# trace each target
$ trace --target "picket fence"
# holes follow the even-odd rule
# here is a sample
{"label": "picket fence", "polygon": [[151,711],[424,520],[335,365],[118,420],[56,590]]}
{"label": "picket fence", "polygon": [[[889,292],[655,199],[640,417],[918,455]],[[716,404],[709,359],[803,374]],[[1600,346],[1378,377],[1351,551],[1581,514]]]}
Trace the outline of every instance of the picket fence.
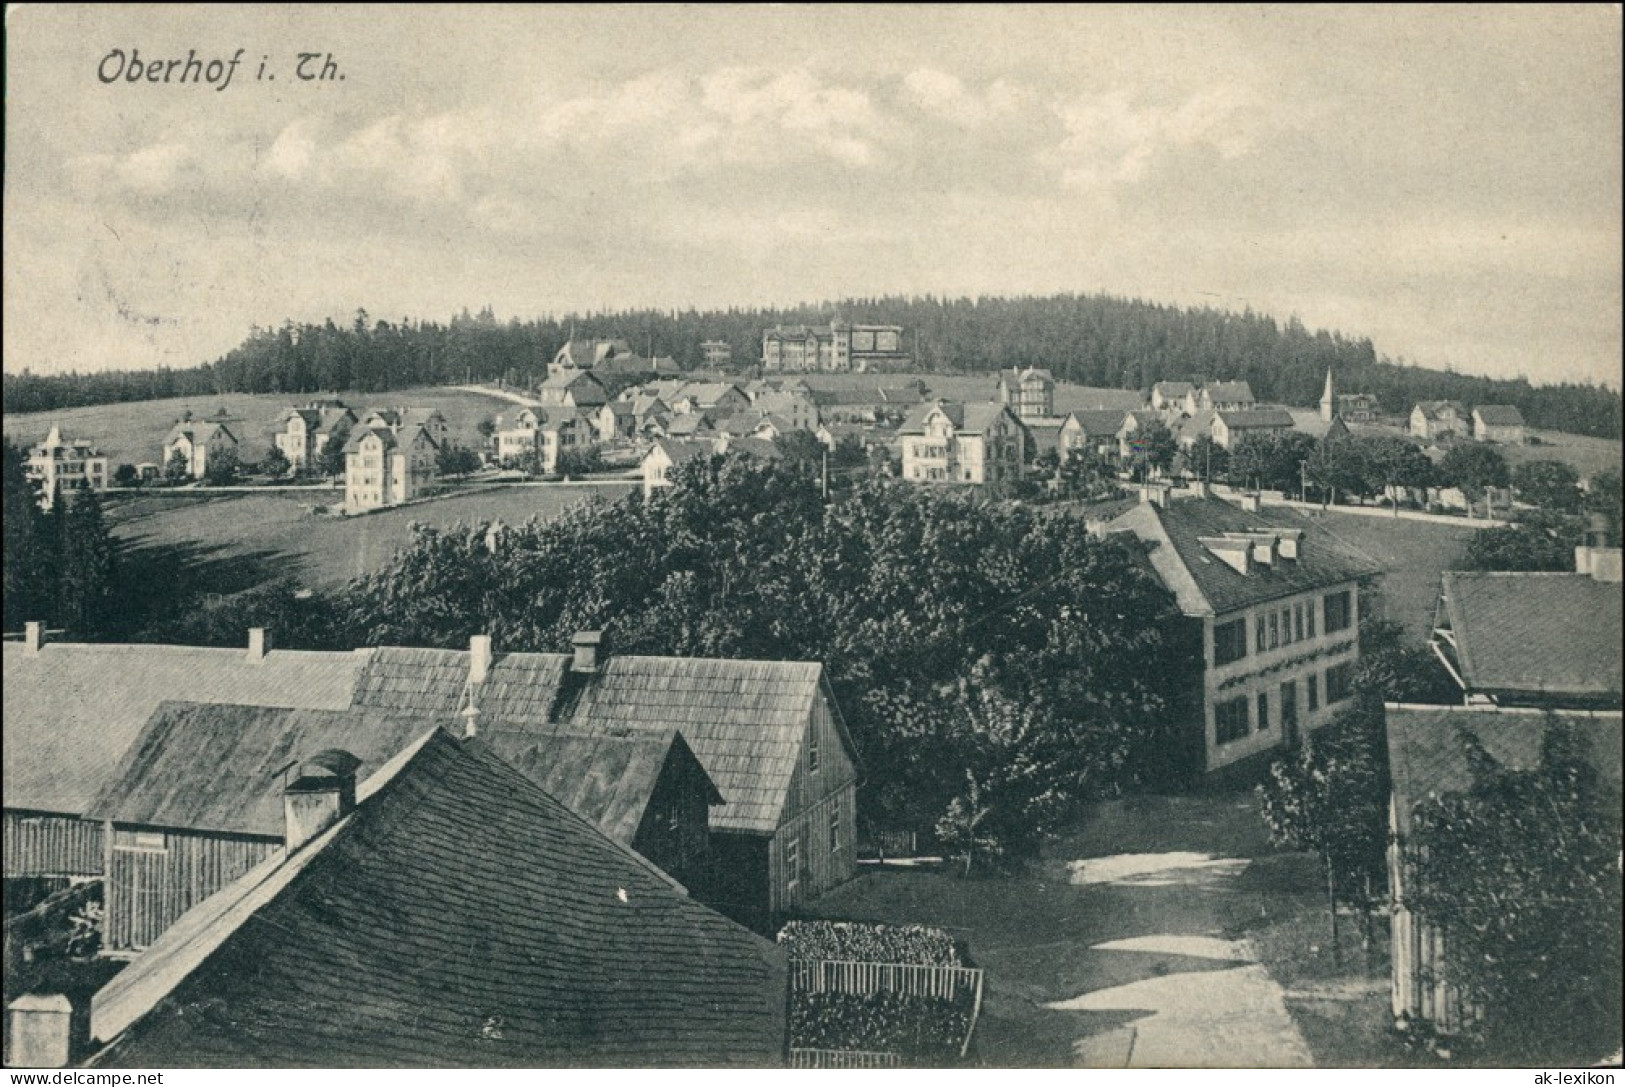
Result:
{"label": "picket fence", "polygon": [[[840,992],[854,994],[886,992],[954,1000],[967,993],[971,994],[973,1006],[960,1054],[961,1059],[967,1055],[979,1016],[983,992],[983,971],[978,968],[939,965],[907,964],[866,961],[804,960],[790,962],[790,985],[794,992]],[[832,1065],[807,1065],[806,1067],[891,1067],[896,1065]],[[806,1050],[805,1052],[859,1052]],[[896,1054],[881,1054],[896,1059]]]}

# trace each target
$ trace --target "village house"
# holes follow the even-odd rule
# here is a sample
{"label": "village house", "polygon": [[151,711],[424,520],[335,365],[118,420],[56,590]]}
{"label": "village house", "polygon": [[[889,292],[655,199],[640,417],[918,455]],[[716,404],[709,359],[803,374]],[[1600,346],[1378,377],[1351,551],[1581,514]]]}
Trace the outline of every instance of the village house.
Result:
{"label": "village house", "polygon": [[566,369],[553,372],[538,386],[535,395],[537,400],[543,407],[568,409],[579,412],[589,411],[594,412],[610,399],[607,389],[601,380],[591,372]]}
{"label": "village house", "polygon": [[1362,602],[1362,584],[1381,573],[1381,566],[1288,510],[1264,513],[1253,499],[1242,508],[1203,494],[1174,498],[1169,487],[1145,487],[1139,504],[1102,525],[1104,533],[1132,533],[1143,545],[1152,570],[1174,595],[1181,613],[1200,626],[1204,664],[1199,698],[1193,698],[1189,758],[1198,770],[1244,773],[1325,723],[1352,697]]}
{"label": "village house", "polygon": [[1620,712],[1584,713],[1526,708],[1401,705],[1389,703],[1385,707],[1390,783],[1388,870],[1390,901],[1391,1008],[1395,1019],[1413,1031],[1426,1027],[1446,1036],[1458,1033],[1476,1017],[1476,1008],[1449,979],[1450,950],[1445,930],[1415,910],[1409,897],[1413,886],[1409,844],[1416,804],[1431,798],[1466,792],[1475,785],[1472,761],[1463,734],[1473,737],[1491,759],[1508,770],[1530,770],[1539,766],[1546,722],[1554,718],[1575,724],[1593,743],[1589,749],[1600,779],[1613,794],[1612,810],[1618,815],[1622,757]]}
{"label": "village house", "polygon": [[921,404],[924,398],[921,384],[913,383],[905,385],[878,385],[830,390],[815,390],[808,393],[818,408],[820,421],[824,422],[872,425],[885,421],[900,423],[912,409]]}
{"label": "village house", "polygon": [[1202,410],[1243,412],[1253,409],[1256,401],[1248,381],[1209,382],[1199,387],[1192,398],[1188,398],[1189,414]]}
{"label": "village house", "polygon": [[1457,401],[1447,400],[1420,401],[1413,406],[1409,417],[1408,432],[1413,437],[1431,441],[1468,435],[1471,427],[1471,418],[1464,405]]}
{"label": "village house", "polygon": [[49,643],[39,623],[30,623],[21,642],[6,641],[3,648],[4,864],[5,879],[102,877],[111,845],[101,824],[83,818],[91,805],[113,779],[127,750],[164,699],[333,710],[347,708],[365,651],[334,653],[272,650],[266,630],[250,630],[246,650],[159,645]]}
{"label": "village house", "polygon": [[533,457],[537,449],[537,434],[543,423],[547,421],[547,413],[537,408],[525,407],[514,414],[511,420],[498,416],[492,435],[492,450],[499,464],[512,464]]}
{"label": "village house", "polygon": [[188,913],[93,998],[90,1020],[94,1067],[266,1066],[459,1067],[769,1065],[783,1062],[787,971],[777,948],[683,894],[649,864],[610,839],[493,752],[484,742],[433,729],[363,781],[332,769],[347,765],[342,750],[298,765],[283,797],[288,845]]}
{"label": "village house", "polygon": [[166,470],[179,457],[184,458],[188,475],[196,480],[206,477],[211,459],[217,459],[223,455],[237,453],[239,440],[222,420],[195,420],[188,410],[173,426],[166,437],[162,449],[162,462]]}
{"label": "village house", "polygon": [[750,398],[736,385],[725,382],[689,382],[673,393],[667,401],[676,415],[703,412],[719,417],[747,409],[751,404]]}
{"label": "village house", "polygon": [[1209,433],[1215,444],[1225,449],[1232,449],[1242,437],[1252,434],[1283,433],[1294,429],[1294,419],[1284,408],[1259,408],[1252,410],[1237,410],[1215,409]]}
{"label": "village house", "polygon": [[584,449],[592,444],[595,434],[594,428],[588,420],[579,416],[569,415],[563,418],[548,419],[536,431],[536,450],[539,469],[543,474],[552,474],[560,471],[560,459],[564,454]]}
{"label": "village house", "polygon": [[726,802],[710,814],[711,845],[716,861],[713,900],[730,915],[759,919],[797,908],[854,875],[857,757],[820,663],[718,660],[612,654],[598,634],[589,631],[576,637],[574,654],[498,654],[481,673],[477,652],[386,648],[374,650],[357,684],[355,706],[432,716],[460,714],[474,700],[481,728],[554,728],[585,735],[679,731]]}
{"label": "village house", "polygon": [[[436,478],[438,446],[423,425],[393,427],[365,421],[350,433],[344,447],[345,467],[345,512],[355,513],[402,504],[415,498]],[[368,419],[376,418],[381,413],[373,413]]]}
{"label": "village house", "polygon": [[1006,404],[989,402],[961,404],[941,400],[915,408],[899,430],[903,479],[910,482],[995,486],[1016,482],[1022,477],[1026,430]]}
{"label": "village house", "polygon": [[572,337],[561,346],[549,364],[549,376],[565,373],[579,373],[591,370],[605,361],[635,354],[629,342],[622,338],[597,339]]}
{"label": "village house", "polygon": [[667,437],[675,439],[687,439],[715,436],[718,432],[718,421],[708,412],[692,412],[684,414],[674,414],[651,426],[651,433],[658,437]]}
{"label": "village house", "polygon": [[1154,410],[1165,413],[1184,413],[1187,403],[1196,391],[1196,385],[1191,382],[1181,381],[1160,381],[1153,385],[1150,394],[1150,404]]}
{"label": "village house", "polygon": [[285,410],[279,420],[274,439],[275,447],[283,452],[294,472],[302,474],[313,468],[330,437],[338,430],[351,428],[359,422],[356,413],[338,400],[317,400],[300,407]]}
{"label": "village house", "polygon": [[616,399],[607,402],[591,417],[598,442],[608,443],[633,438],[639,431],[637,412],[633,401]]}
{"label": "village house", "polygon": [[1046,419],[1054,416],[1054,401],[1055,381],[1052,373],[1047,369],[1027,368],[1001,370],[996,384],[996,398],[999,403],[1007,405],[1016,416],[1024,422],[1034,419]]}
{"label": "village house", "polygon": [[1576,549],[1576,573],[1447,571],[1443,573],[1430,642],[1433,651],[1462,690],[1467,703],[1580,709],[1621,707],[1622,701],[1622,604],[1621,549],[1593,541]]}
{"label": "village house", "polygon": [[1518,408],[1511,405],[1479,405],[1473,409],[1472,418],[1473,437],[1478,441],[1513,445],[1525,444],[1527,437],[1526,425]]}
{"label": "village house", "polygon": [[1122,429],[1126,412],[1113,410],[1087,410],[1071,412],[1063,419],[1058,436],[1058,451],[1064,460],[1074,452],[1080,451],[1096,457],[1115,457],[1118,453],[1118,433]]}
{"label": "village house", "polygon": [[47,510],[52,509],[57,491],[65,493],[81,487],[96,491],[105,491],[109,484],[108,458],[87,439],[71,439],[64,437],[59,426],[52,424],[44,441],[28,449],[25,470],[28,478],[40,486],[40,503]]}
{"label": "village house", "polygon": [[811,431],[816,429],[821,421],[818,406],[810,394],[804,391],[764,390],[753,396],[750,402],[750,410],[762,416],[775,416],[785,421],[790,428]]}
{"label": "village house", "polygon": [[727,341],[713,340],[702,341],[700,346],[702,365],[708,369],[722,369],[731,363],[732,353],[731,345]]}
{"label": "village house", "polygon": [[777,326],[763,332],[761,361],[764,370],[770,372],[881,372],[907,369],[910,360],[903,346],[902,326],[848,324],[837,320],[823,326]]}
{"label": "village house", "polygon": [[1148,409],[1138,409],[1119,413],[1119,427],[1116,435],[1119,458],[1126,461],[1132,454],[1137,435],[1146,430],[1166,425],[1158,413]]}

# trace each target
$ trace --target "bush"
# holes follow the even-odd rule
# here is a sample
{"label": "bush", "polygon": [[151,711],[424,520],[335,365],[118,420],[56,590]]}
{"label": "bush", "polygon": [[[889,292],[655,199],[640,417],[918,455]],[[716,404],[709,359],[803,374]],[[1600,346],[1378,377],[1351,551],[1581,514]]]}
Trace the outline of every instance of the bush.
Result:
{"label": "bush", "polygon": [[916,925],[894,926],[817,921],[813,922],[789,922],[779,933],[778,942],[792,959],[878,962],[950,966],[964,966],[952,936],[945,930]]}

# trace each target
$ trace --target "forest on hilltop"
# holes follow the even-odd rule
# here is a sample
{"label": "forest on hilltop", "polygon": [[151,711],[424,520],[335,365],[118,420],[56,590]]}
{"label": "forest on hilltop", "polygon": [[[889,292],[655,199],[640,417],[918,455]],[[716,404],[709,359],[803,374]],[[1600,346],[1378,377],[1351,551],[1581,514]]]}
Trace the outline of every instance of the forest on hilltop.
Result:
{"label": "forest on hilltop", "polygon": [[1023,365],[1047,366],[1059,380],[1093,386],[1145,389],[1159,380],[1246,379],[1260,400],[1307,407],[1318,402],[1327,367],[1334,369],[1340,392],[1373,392],[1387,412],[1400,413],[1418,400],[1441,399],[1516,405],[1534,427],[1612,438],[1621,435],[1621,396],[1613,390],[1587,384],[1531,385],[1526,379],[1495,379],[1403,365],[1377,355],[1371,342],[1255,313],[1181,307],[1101,295],[1000,298],[883,297],[786,308],[639,310],[501,322],[489,308],[443,321],[376,319],[360,309],[347,327],[328,322],[257,329],[225,356],[194,368],[41,375],[27,371],[3,376],[6,412],[30,412],[125,401],[232,393],[380,392],[416,386],[501,379],[520,386],[542,378],[554,353],[570,337],[621,337],[639,352],[673,356],[686,369],[699,366],[702,340],[730,343],[736,364],[746,367],[759,358],[762,329],[776,325],[843,320],[901,325],[919,371],[960,374]]}

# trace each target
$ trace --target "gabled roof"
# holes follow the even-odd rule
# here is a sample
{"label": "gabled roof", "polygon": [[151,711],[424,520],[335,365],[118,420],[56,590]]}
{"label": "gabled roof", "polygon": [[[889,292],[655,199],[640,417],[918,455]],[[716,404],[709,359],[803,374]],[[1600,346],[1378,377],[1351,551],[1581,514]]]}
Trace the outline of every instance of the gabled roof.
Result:
{"label": "gabled roof", "polygon": [[1216,413],[1230,430],[1254,429],[1291,429],[1294,424],[1293,417],[1283,408],[1259,408],[1248,410],[1221,410]]}
{"label": "gabled roof", "polygon": [[1119,432],[1132,421],[1137,428],[1163,423],[1163,417],[1161,413],[1155,410],[1147,408],[1130,410],[1120,413]]}
{"label": "gabled roof", "polygon": [[1193,441],[1200,435],[1211,435],[1212,425],[1217,413],[1211,409],[1200,409],[1194,414],[1175,423],[1173,429],[1176,439]]}
{"label": "gabled roof", "polygon": [[715,447],[711,441],[691,441],[663,437],[656,438],[651,449],[659,448],[673,465],[700,457],[707,457],[715,454]]}
{"label": "gabled roof", "polygon": [[1518,407],[1510,405],[1480,405],[1474,408],[1474,415],[1487,426],[1524,426],[1525,422]]}
{"label": "gabled roof", "polygon": [[[514,653],[497,656],[478,697],[482,721],[501,721],[504,727],[556,725],[571,732],[592,734],[607,730],[680,731],[727,802],[712,817],[713,829],[771,833],[777,827],[813,704],[822,690],[822,666],[815,663],[611,655],[595,677],[573,676],[571,698],[559,699],[570,659],[567,655]],[[374,651],[357,684],[356,704],[423,715],[455,713],[461,704],[468,671],[468,654],[462,651],[381,648]]]}
{"label": "gabled roof", "polygon": [[1438,418],[1447,409],[1451,410],[1460,418],[1466,418],[1468,414],[1462,402],[1450,400],[1419,401],[1412,410],[1420,409],[1426,418]]}
{"label": "gabled roof", "polygon": [[672,728],[664,731],[574,732],[555,725],[513,725],[503,722],[482,722],[479,733],[496,753],[528,779],[613,840],[630,847],[647,813],[658,782],[670,763],[688,763],[705,784],[710,805],[721,805],[725,801],[679,732]]}
{"label": "gabled roof", "polygon": [[663,425],[669,435],[678,436],[693,435],[713,428],[715,424],[708,414],[703,412],[675,413]]}
{"label": "gabled roof", "polygon": [[320,425],[322,417],[322,409],[314,408],[287,408],[279,418],[279,423],[286,423],[296,417],[302,420],[308,429],[316,429]]}
{"label": "gabled roof", "polygon": [[385,452],[396,448],[399,443],[396,438],[395,433],[388,425],[363,425],[353,428],[343,447],[343,453],[359,452],[363,442],[370,436],[377,436]]}
{"label": "gabled roof", "polygon": [[1255,398],[1248,381],[1232,381],[1228,382],[1214,382],[1201,387],[1202,394],[1211,404],[1253,402]]}
{"label": "gabled roof", "polygon": [[1552,717],[1573,723],[1592,739],[1595,765],[1617,796],[1621,779],[1621,715],[1617,713],[1585,714],[1565,711],[1552,716],[1540,710],[1387,704],[1385,710],[1390,769],[1399,834],[1408,833],[1415,805],[1429,798],[1467,791],[1475,783],[1461,731],[1475,735],[1490,756],[1507,769],[1526,770],[1538,767],[1546,724]]}
{"label": "gabled roof", "polygon": [[275,856],[187,914],[94,998],[91,1030],[100,1039],[121,1035],[96,1063],[103,1066],[348,1066],[381,1067],[764,1065],[783,1060],[785,993],[784,960],[772,945],[681,894],[479,743],[465,744],[437,732],[345,820],[290,857]]}
{"label": "gabled roof", "polygon": [[261,660],[249,660],[245,650],[173,646],[49,643],[31,655],[22,644],[7,642],[3,649],[4,802],[7,808],[82,815],[111,780],[124,754],[164,700],[318,709],[345,709],[368,651],[336,653],[273,650]]}
{"label": "gabled roof", "polygon": [[434,725],[433,721],[413,715],[375,711],[291,709],[191,702],[163,702],[125,754],[111,780],[85,814],[92,819],[192,831],[281,838],[286,830],[282,798],[284,770],[322,751],[339,748],[361,759],[358,781],[365,779]]}
{"label": "gabled roof", "polygon": [[207,420],[181,420],[174,425],[166,437],[165,445],[174,442],[177,438],[184,437],[194,444],[211,442],[218,435],[222,435],[236,445],[238,439],[223,422]]}
{"label": "gabled roof", "polygon": [[781,453],[778,447],[772,440],[753,436],[731,437],[726,439],[725,453],[742,453],[759,459],[772,460],[780,457]]}
{"label": "gabled roof", "polygon": [[[539,390],[569,391],[579,403],[585,398],[603,397],[607,400],[607,394],[604,384],[589,371],[572,371],[566,370],[550,374],[539,386]],[[594,404],[603,400],[593,400]]]}
{"label": "gabled roof", "polygon": [[[1276,509],[1254,514],[1217,498],[1174,497],[1165,507],[1144,501],[1110,521],[1107,529],[1130,531],[1150,546],[1149,559],[1166,586],[1174,593],[1182,611],[1188,615],[1221,615],[1274,599],[1316,589],[1327,589],[1383,572],[1379,563],[1339,540],[1312,520],[1290,509]],[[1235,533],[1303,532],[1296,558],[1243,573],[1231,567],[1201,542]]]}
{"label": "gabled roof", "polygon": [[1025,424],[1028,433],[1032,438],[1034,447],[1037,453],[1058,451],[1063,420],[1033,420],[1029,419]]}
{"label": "gabled roof", "polygon": [[1022,425],[1010,411],[1007,405],[995,402],[972,402],[962,406],[962,422],[958,428],[961,434],[984,434],[1001,416],[1005,416],[1012,425]]}
{"label": "gabled roof", "polygon": [[714,406],[731,392],[744,396],[735,384],[723,382],[690,382],[682,387],[677,399],[689,398],[702,407]]}
{"label": "gabled roof", "polygon": [[1033,381],[1050,384],[1054,383],[1053,373],[1047,369],[1027,367],[1019,368],[1003,369],[999,371],[999,381],[1020,384],[1026,381]]}
{"label": "gabled roof", "polygon": [[1122,410],[1083,410],[1071,412],[1070,417],[1076,419],[1084,434],[1089,437],[1115,436],[1121,427],[1126,412]]}
{"label": "gabled roof", "polygon": [[1470,691],[1586,696],[1620,695],[1622,688],[1622,584],[1598,581],[1584,573],[1452,572],[1442,574],[1443,606],[1454,643],[1454,657]]}
{"label": "gabled roof", "polygon": [[1189,381],[1162,381],[1154,384],[1152,388],[1152,392],[1160,392],[1165,399],[1181,399],[1195,390],[1195,386]]}

